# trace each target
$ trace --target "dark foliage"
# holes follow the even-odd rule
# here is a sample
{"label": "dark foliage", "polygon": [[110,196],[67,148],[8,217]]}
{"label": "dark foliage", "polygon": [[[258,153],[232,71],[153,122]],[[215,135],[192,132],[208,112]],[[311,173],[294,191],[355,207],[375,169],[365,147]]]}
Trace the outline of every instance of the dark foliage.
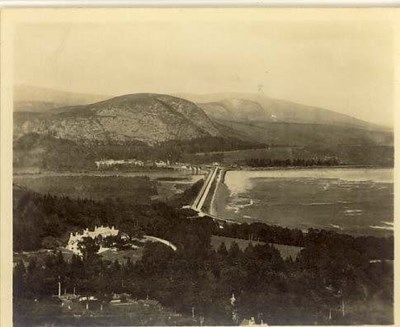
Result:
{"label": "dark foliage", "polygon": [[154,147],[155,151],[160,157],[172,160],[181,160],[183,155],[187,153],[194,153],[222,151],[228,151],[246,149],[256,149],[265,147],[265,144],[245,141],[235,138],[209,137],[199,138],[190,140],[178,141],[166,141]]}
{"label": "dark foliage", "polygon": [[[393,259],[393,240],[369,237],[356,238],[331,232],[310,229],[307,233],[263,224],[225,225],[222,230],[211,218],[186,219],[186,212],[163,203],[154,203],[144,206],[130,205],[123,202],[111,201],[98,202],[39,195],[31,192],[18,190],[14,206],[14,242],[15,250],[39,249],[45,236],[58,238],[74,229],[80,229],[97,224],[111,224],[132,235],[141,232],[165,238],[177,245],[177,252],[160,243],[149,243],[145,245],[142,258],[135,263],[129,260],[125,263],[104,261],[96,253],[98,248],[89,239],[82,244],[83,257],[73,256],[68,263],[58,251],[39,260],[33,257],[26,266],[21,262],[17,262],[14,271],[14,301],[15,319],[32,319],[39,316],[51,318],[59,314],[59,305],[49,304],[41,308],[46,312],[40,312],[24,303],[38,299],[40,303],[46,303],[57,291],[58,280],[69,290],[75,287],[80,295],[94,295],[106,304],[114,293],[126,293],[137,299],[151,298],[172,309],[189,316],[194,312],[197,323],[202,315],[205,324],[231,325],[240,323],[242,319],[254,317],[258,323],[262,320],[270,324],[393,324],[393,267],[388,260]],[[250,238],[277,243],[303,246],[297,260],[283,260],[278,250],[269,245],[250,245],[243,251],[234,243],[228,248],[222,244],[216,252],[211,245],[211,237],[215,234],[238,238]],[[230,299],[233,293],[236,300],[232,306]],[[372,259],[381,260],[381,263],[370,263]],[[139,320],[129,324],[140,324]],[[343,316],[343,304],[346,308]]]}
{"label": "dark foliage", "polygon": [[14,251],[28,250],[36,250],[44,247],[49,248],[57,247],[59,243],[65,244],[71,232],[102,225],[114,226],[131,236],[137,236],[145,232],[155,236],[163,237],[167,233],[182,219],[182,214],[164,203],[154,202],[147,205],[141,204],[136,204],[118,199],[107,199],[99,202],[86,199],[72,199],[68,197],[60,197],[52,195],[42,195],[29,191],[14,189],[13,224],[13,239]]}
{"label": "dark foliage", "polygon": [[[65,262],[59,253],[51,254],[44,260],[44,264],[31,260],[26,268],[19,262],[14,269],[14,296],[16,317],[26,315],[17,304],[24,299],[38,298],[42,301],[56,293],[59,277],[63,285],[69,289],[75,288],[80,295],[93,295],[105,302],[109,301],[113,293],[126,293],[140,299],[148,298],[157,299],[161,304],[189,316],[194,311],[196,320],[203,315],[207,324],[231,325],[239,323],[242,319],[254,317],[258,323],[262,320],[270,324],[343,324],[354,323],[359,324],[375,322],[384,323],[392,322],[391,312],[393,303],[393,271],[388,263],[372,264],[359,252],[350,250],[344,245],[334,252],[322,245],[306,246],[297,261],[283,260],[275,248],[268,245],[250,245],[243,252],[234,242],[228,250],[223,244],[216,252],[210,246],[210,223],[206,219],[179,225],[173,240],[180,245],[176,252],[160,243],[149,243],[145,247],[142,259],[135,263],[128,261],[124,264],[99,260],[93,251],[82,258],[74,256],[70,262]],[[387,308],[384,320],[375,320],[376,310],[370,307],[376,303]],[[364,303],[357,308],[364,314],[360,316],[352,308],[360,302]],[[343,316],[341,308],[343,302],[348,308]],[[236,300],[233,305],[229,302],[233,293]]]}
{"label": "dark foliage", "polygon": [[[161,160],[180,161],[186,158],[185,154],[190,154],[198,152],[227,151],[245,149],[250,149],[263,148],[265,145],[261,143],[243,141],[235,138],[207,137],[188,140],[177,140],[164,142],[150,146],[142,142],[136,141],[126,142],[122,144],[116,143],[94,143],[92,144],[80,143],[68,140],[56,138],[51,135],[42,135],[31,133],[23,136],[14,141],[14,166],[19,168],[34,167],[47,170],[91,170],[96,169],[95,161],[106,158],[119,159]],[[137,167],[131,167],[135,169],[141,169]]]}
{"label": "dark foliage", "polygon": [[267,225],[262,223],[256,223],[248,224],[244,223],[242,224],[224,224],[222,229],[215,229],[214,234],[217,235],[242,239],[251,239],[269,243],[282,244],[301,247],[314,246],[318,247],[322,246],[326,247],[329,251],[337,251],[342,248],[349,250],[356,251],[363,254],[369,260],[381,259],[394,260],[394,241],[393,237],[383,238],[368,236],[355,237],[347,234],[341,234],[331,231],[312,229],[312,228],[305,232],[298,229],[291,229],[283,227]]}
{"label": "dark foliage", "polygon": [[320,159],[319,158],[313,159],[275,159],[253,158],[246,160],[246,165],[252,167],[300,167],[323,166],[336,166],[340,164],[339,159],[332,157],[334,158],[330,158]]}

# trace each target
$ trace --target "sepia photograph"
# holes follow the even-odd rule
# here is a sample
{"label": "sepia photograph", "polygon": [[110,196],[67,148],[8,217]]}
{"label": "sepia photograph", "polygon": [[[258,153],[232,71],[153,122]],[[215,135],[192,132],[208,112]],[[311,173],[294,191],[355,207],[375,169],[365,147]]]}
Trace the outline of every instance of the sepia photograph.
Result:
{"label": "sepia photograph", "polygon": [[10,257],[10,315],[13,326],[179,326],[310,325],[394,325],[395,215],[395,113],[399,66],[399,13],[396,9],[282,8],[147,8],[59,9],[4,9],[1,16],[1,46],[2,146],[8,148],[6,157],[2,151],[2,171],[9,167],[9,179],[2,179],[2,246],[8,241]]}

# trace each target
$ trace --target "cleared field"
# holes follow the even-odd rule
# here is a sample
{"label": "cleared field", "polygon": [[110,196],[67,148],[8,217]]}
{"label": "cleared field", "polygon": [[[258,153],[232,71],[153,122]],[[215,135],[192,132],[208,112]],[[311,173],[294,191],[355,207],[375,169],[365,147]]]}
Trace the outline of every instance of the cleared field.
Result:
{"label": "cleared field", "polygon": [[[261,244],[262,246],[266,242],[262,242],[251,240],[253,241],[247,240],[213,235],[211,238],[211,242],[213,249],[217,250],[221,244],[221,243],[225,243],[228,250],[235,241],[241,250],[245,250],[251,242],[254,245]],[[270,245],[274,246],[280,253],[283,259],[286,259],[290,257],[294,260],[296,259],[299,253],[302,249],[301,247],[291,246],[279,244],[271,243]]]}
{"label": "cleared field", "polygon": [[102,200],[106,198],[119,198],[132,201],[136,203],[148,202],[153,195],[157,195],[156,184],[147,177],[142,176],[132,177],[110,176],[103,177],[101,176],[90,176],[81,175],[77,176],[45,176],[41,178],[29,178],[14,176],[14,182],[39,193],[45,194],[49,193],[54,195],[67,196],[73,198],[88,198],[96,200]]}
{"label": "cleared field", "polygon": [[147,203],[153,199],[166,200],[177,193],[181,193],[199,179],[204,177],[201,175],[190,175],[172,171],[173,172],[149,172],[116,174],[104,173],[93,173],[85,174],[81,173],[71,174],[66,173],[56,174],[18,175],[13,175],[14,183],[32,190],[39,193],[66,196],[73,198],[88,198],[96,200],[102,200],[108,198],[117,198],[130,201],[136,203]]}

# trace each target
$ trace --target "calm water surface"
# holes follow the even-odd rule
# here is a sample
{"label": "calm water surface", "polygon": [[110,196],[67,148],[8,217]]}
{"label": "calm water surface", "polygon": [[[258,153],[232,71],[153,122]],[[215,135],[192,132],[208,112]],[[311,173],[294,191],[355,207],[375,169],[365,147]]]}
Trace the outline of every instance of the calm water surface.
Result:
{"label": "calm water surface", "polygon": [[329,168],[321,169],[266,170],[262,171],[228,171],[225,178],[225,183],[229,193],[223,200],[223,204],[218,207],[218,215],[233,218],[250,223],[257,221],[293,228],[299,228],[305,230],[309,228],[322,228],[359,235],[366,235],[387,236],[393,234],[394,207],[394,200],[393,169],[370,169]]}

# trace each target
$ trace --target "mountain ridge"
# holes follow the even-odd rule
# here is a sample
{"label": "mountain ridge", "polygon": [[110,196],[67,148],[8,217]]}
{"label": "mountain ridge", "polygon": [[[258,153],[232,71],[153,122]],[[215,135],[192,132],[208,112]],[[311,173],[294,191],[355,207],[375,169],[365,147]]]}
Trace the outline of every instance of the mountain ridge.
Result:
{"label": "mountain ridge", "polygon": [[[202,94],[179,93],[168,95],[194,102],[199,107],[203,109],[210,118],[228,120],[245,121],[257,120],[268,121],[283,121],[297,123],[318,123],[352,126],[361,128],[393,131],[393,127],[385,126],[362,120],[340,112],[315,106],[302,104],[291,101],[272,98],[263,94],[234,92]],[[62,111],[78,106],[91,104],[106,101],[111,99],[126,96],[124,95],[116,95],[112,96],[55,90],[55,89],[20,84],[14,87],[14,111],[45,112],[62,109]],[[132,93],[137,94],[159,94],[157,93]]]}
{"label": "mountain ridge", "polygon": [[112,141],[118,143],[135,140],[149,144],[153,144],[170,140],[198,138],[209,136],[215,137],[222,136],[219,130],[204,112],[200,108],[190,101],[167,95],[142,93],[125,95],[116,97],[92,104],[71,107],[59,108],[55,111],[51,110],[42,115],[32,115],[26,119],[21,119],[24,113],[15,113],[16,121],[14,128],[15,137],[28,133],[49,133],[60,138],[83,141],[103,142],[108,143]]}
{"label": "mountain ridge", "polygon": [[[103,158],[135,158],[150,159],[199,160],[191,154],[197,152],[210,153],[211,157],[203,159],[223,162],[223,158],[214,158],[213,151],[231,151],[251,149],[266,149],[270,147],[284,147],[293,151],[300,146],[309,157],[333,156],[345,163],[383,163],[391,162],[393,155],[389,150],[383,153],[383,158],[374,157],[369,161],[373,147],[380,146],[393,148],[393,133],[366,127],[345,124],[339,120],[340,124],[332,124],[330,120],[316,120],[291,121],[280,120],[278,116],[268,120],[274,112],[265,110],[260,103],[246,99],[234,99],[213,103],[211,110],[218,104],[221,116],[208,114],[198,104],[179,97],[154,93],[137,93],[119,96],[90,104],[61,107],[43,112],[14,112],[14,160],[16,167],[34,166],[43,168],[62,169],[93,168],[94,161]],[[362,153],[354,160],[345,152],[339,149],[343,146],[362,146]],[[236,108],[243,108],[241,112],[229,113]],[[323,152],[314,149],[323,146]]]}
{"label": "mountain ridge", "polygon": [[[271,98],[264,95],[257,94],[237,93],[233,92],[231,93],[220,93],[197,95],[199,94],[179,94],[182,98],[187,99],[196,103],[212,118],[227,120],[244,121],[259,120],[271,122],[278,121],[282,122],[326,124],[335,125],[351,126],[368,129],[390,131],[392,128],[380,125],[350,116],[336,111],[318,107],[301,104],[291,101]],[[243,108],[247,108],[246,112],[252,119],[243,114]],[[248,105],[253,104],[253,109]]]}

